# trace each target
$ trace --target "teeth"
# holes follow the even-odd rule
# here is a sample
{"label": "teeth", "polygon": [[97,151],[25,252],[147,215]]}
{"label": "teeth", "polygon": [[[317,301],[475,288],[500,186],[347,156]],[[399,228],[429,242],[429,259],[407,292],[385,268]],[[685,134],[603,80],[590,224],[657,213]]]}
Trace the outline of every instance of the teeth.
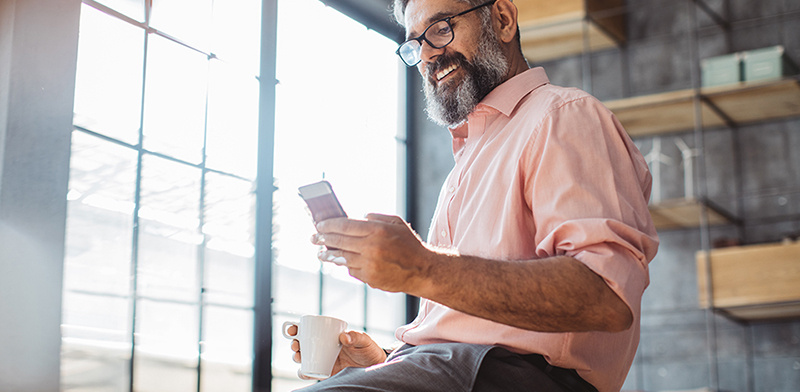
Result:
{"label": "teeth", "polygon": [[451,66],[443,70],[436,74],[437,81],[442,79],[458,67],[455,65],[451,65]]}

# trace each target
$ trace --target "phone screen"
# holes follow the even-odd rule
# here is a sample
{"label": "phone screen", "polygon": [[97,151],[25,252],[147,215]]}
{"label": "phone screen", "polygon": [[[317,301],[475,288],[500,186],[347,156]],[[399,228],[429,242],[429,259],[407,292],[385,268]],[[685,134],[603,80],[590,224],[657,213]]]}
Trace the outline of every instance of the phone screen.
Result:
{"label": "phone screen", "polygon": [[299,194],[307,204],[315,223],[328,219],[338,217],[346,217],[347,215],[343,209],[332,189],[331,185],[326,181],[319,182],[299,187]]}

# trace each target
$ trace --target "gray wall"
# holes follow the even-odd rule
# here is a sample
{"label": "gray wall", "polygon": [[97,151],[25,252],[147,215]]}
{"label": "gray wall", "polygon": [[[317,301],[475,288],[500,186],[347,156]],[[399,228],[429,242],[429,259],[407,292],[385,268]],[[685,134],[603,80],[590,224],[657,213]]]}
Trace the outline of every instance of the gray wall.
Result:
{"label": "gray wall", "polygon": [[70,139],[77,44],[77,32],[80,0],[3,0],[0,4],[0,349],[0,391],[59,391],[59,374],[62,268]]}
{"label": "gray wall", "polygon": [[[639,352],[623,389],[652,391],[690,389],[718,386],[722,391],[800,391],[800,320],[745,323],[735,322],[720,316],[710,317],[698,307],[694,253],[702,247],[700,229],[660,231],[661,245],[658,254],[651,264],[651,283],[643,299],[642,337]],[[786,236],[800,234],[800,147],[800,118],[743,126],[737,129],[716,129],[707,131],[704,138],[707,179],[705,186],[712,199],[744,217],[746,225],[714,227],[710,232],[710,241],[722,238],[738,238],[745,243],[777,241]],[[591,92],[600,99],[607,100],[692,87],[689,37],[690,1],[628,1],[628,44],[621,48],[595,53],[591,56]],[[699,10],[697,16],[701,29],[698,34],[699,58],[776,45],[784,45],[794,62],[800,62],[800,2],[793,0],[709,0],[708,4],[732,22],[729,34],[717,27]],[[416,167],[413,174],[418,212],[416,229],[425,233],[442,182],[453,163],[448,132],[418,118],[416,125]],[[542,63],[554,84],[583,88],[581,55]],[[683,167],[679,164],[662,166],[661,185],[663,198],[683,197],[684,193]],[[681,154],[673,141],[678,136],[691,147],[695,146],[694,134],[688,133],[661,137],[663,152],[679,163]],[[653,138],[636,139],[636,145],[646,153],[652,148]],[[758,218],[775,218],[778,222],[762,223]],[[416,105],[421,105],[422,99],[418,93]],[[795,219],[780,219],[793,214]],[[715,349],[707,349],[713,340]]]}

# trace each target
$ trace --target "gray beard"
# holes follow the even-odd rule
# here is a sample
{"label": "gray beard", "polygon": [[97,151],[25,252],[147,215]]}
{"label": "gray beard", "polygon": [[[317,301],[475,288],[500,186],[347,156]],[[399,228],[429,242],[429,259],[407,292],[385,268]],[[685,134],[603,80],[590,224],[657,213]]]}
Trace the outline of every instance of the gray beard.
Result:
{"label": "gray beard", "polygon": [[504,82],[509,68],[508,61],[502,52],[498,39],[486,31],[481,37],[476,55],[471,63],[460,62],[459,66],[467,72],[463,81],[458,85],[453,93],[440,91],[425,77],[423,83],[427,106],[426,110],[430,119],[436,124],[450,128],[455,127],[465,122],[468,116],[482,99],[497,86]]}

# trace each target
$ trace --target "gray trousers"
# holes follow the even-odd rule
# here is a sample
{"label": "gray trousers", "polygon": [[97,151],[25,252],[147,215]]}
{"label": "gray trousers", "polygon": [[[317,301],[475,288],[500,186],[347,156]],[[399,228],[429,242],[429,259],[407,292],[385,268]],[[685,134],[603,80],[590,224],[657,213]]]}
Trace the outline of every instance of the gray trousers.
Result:
{"label": "gray trousers", "polygon": [[443,343],[417,346],[406,345],[395,351],[385,363],[366,368],[347,368],[331,378],[300,390],[303,392],[331,391],[410,392],[506,391],[564,392],[566,391],[541,370],[527,361],[521,356],[499,347],[459,343]]}

